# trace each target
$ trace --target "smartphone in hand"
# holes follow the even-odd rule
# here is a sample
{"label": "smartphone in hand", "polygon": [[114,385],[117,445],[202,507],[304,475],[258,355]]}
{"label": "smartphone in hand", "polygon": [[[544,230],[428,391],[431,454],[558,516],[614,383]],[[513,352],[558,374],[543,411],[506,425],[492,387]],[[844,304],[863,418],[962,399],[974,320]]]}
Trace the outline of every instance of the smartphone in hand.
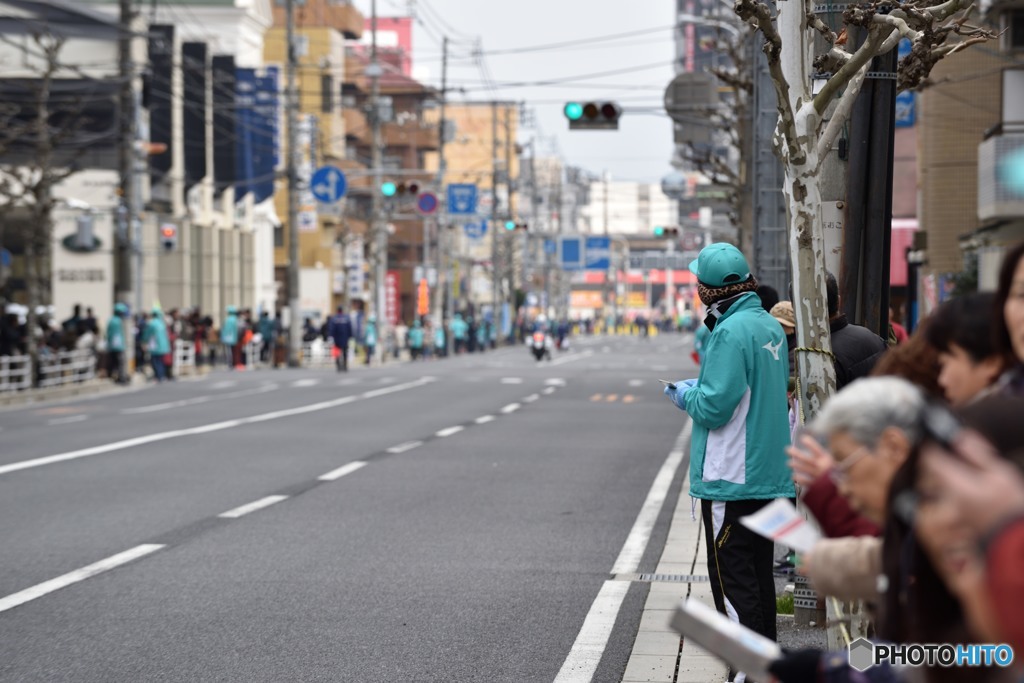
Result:
{"label": "smartphone in hand", "polygon": [[661,379],[658,380],[661,382],[669,388],[674,391],[676,390],[676,385],[673,383],[669,381]]}

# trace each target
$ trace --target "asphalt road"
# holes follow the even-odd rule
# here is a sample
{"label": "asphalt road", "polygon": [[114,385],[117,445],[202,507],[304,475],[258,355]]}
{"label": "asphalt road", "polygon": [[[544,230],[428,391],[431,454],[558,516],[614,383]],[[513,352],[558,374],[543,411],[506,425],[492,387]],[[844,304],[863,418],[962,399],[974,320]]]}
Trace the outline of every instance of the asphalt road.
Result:
{"label": "asphalt road", "polygon": [[[625,668],[648,587],[642,582],[611,582],[613,569],[652,572],[661,554],[686,462],[668,467],[686,418],[663,397],[658,380],[695,376],[688,337],[669,335],[648,339],[582,339],[552,362],[536,363],[522,347],[434,362],[399,364],[341,374],[326,369],[227,372],[83,400],[0,413],[0,681],[511,681],[619,681]],[[607,610],[608,588],[624,592],[618,612]],[[657,498],[655,481],[672,479]]]}

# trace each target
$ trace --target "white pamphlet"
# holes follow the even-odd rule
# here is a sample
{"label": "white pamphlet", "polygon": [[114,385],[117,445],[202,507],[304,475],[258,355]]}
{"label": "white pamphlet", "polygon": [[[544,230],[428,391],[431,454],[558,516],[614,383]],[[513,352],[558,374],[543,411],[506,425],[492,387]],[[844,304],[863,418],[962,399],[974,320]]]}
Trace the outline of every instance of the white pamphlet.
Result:
{"label": "white pamphlet", "polygon": [[794,505],[787,499],[777,499],[754,514],[739,518],[742,524],[760,535],[792,548],[800,553],[807,553],[821,538],[820,532],[800,514]]}
{"label": "white pamphlet", "polygon": [[777,643],[731,620],[711,607],[693,598],[680,603],[670,625],[688,640],[696,643],[731,666],[734,670],[745,672],[748,679],[765,681],[772,679],[768,669],[771,663],[782,657],[782,651]]}

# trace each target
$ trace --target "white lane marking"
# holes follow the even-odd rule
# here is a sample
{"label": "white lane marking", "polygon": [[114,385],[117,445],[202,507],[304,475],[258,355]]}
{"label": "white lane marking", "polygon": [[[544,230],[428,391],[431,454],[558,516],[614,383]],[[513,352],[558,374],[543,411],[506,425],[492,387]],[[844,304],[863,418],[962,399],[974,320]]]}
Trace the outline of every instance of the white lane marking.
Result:
{"label": "white lane marking", "polygon": [[550,386],[566,386],[566,380],[562,378],[550,378],[545,380],[545,385]]}
{"label": "white lane marking", "polygon": [[453,435],[460,432],[466,428],[460,425],[443,429],[436,432],[435,436],[443,438]]}
{"label": "white lane marking", "polygon": [[295,388],[302,388],[315,386],[319,384],[321,380],[317,379],[307,378],[309,379],[302,379],[294,381],[291,386]]}
{"label": "white lane marking", "polygon": [[669,367],[666,365],[653,365],[652,364],[651,369],[657,372],[660,372],[669,370]]}
{"label": "white lane marking", "polygon": [[485,424],[493,421],[497,418],[492,415],[485,415],[476,419],[475,422],[477,424]]}
{"label": "white lane marking", "polygon": [[215,389],[219,389],[228,388],[235,386],[238,382],[231,380],[224,380],[211,385],[211,388]]}
{"label": "white lane marking", "polygon": [[348,386],[356,384],[362,381],[358,378],[346,378],[338,381],[338,386]]}
{"label": "white lane marking", "polygon": [[161,411],[167,409],[205,403],[209,402],[260,394],[278,389],[278,384],[267,384],[258,388],[245,390],[226,394],[210,395],[164,403],[125,409],[121,410],[121,414],[138,414]]}
{"label": "white lane marking", "polygon": [[[578,635],[568,655],[553,683],[590,683],[606,648],[620,609],[629,588],[630,581],[611,581],[604,582],[585,619]],[[622,568],[625,572],[635,573],[651,533],[654,522],[661,508],[675,474],[682,460],[685,446],[689,439],[693,424],[688,420],[653,484],[647,498],[612,571]]]}
{"label": "white lane marking", "polygon": [[556,388],[552,386],[553,387],[548,387],[544,389],[542,393],[546,395],[550,395],[556,391]]}
{"label": "white lane marking", "polygon": [[364,393],[358,396],[351,396],[268,413],[195,427],[152,434],[70,452],[18,462],[0,467],[0,475],[12,472],[50,464],[129,448],[150,443],[186,436],[208,433],[245,425],[330,409],[354,402],[426,385],[434,381],[435,377],[425,377],[420,379],[386,388]]}
{"label": "white lane marking", "polygon": [[535,393],[525,397],[522,400],[523,403],[532,403],[540,398],[539,394]]}
{"label": "white lane marking", "polygon": [[356,471],[368,464],[364,461],[354,461],[322,475],[317,479],[323,481],[333,481]]}
{"label": "white lane marking", "polygon": [[253,512],[280,502],[287,499],[289,496],[279,495],[272,495],[222,513],[217,516],[221,518],[232,519],[236,519]]}
{"label": "white lane marking", "polygon": [[47,424],[52,426],[75,423],[84,421],[88,419],[88,415],[75,415],[70,417],[54,418],[49,420]]}
{"label": "white lane marking", "polygon": [[548,362],[547,366],[555,366],[577,361],[594,355],[592,350],[588,350],[581,353],[558,358]]}
{"label": "white lane marking", "polygon": [[638,387],[643,385],[644,381],[640,379],[633,379],[629,381],[629,386],[632,387]]}
{"label": "white lane marking", "polygon": [[653,483],[639,514],[612,569],[612,574],[637,572],[639,565],[672,482],[683,458],[692,430],[692,421],[687,418],[686,423]]}
{"label": "white lane marking", "polygon": [[518,403],[513,403],[503,407],[500,412],[504,414],[509,414],[517,410],[522,406]]}
{"label": "white lane marking", "polygon": [[423,445],[423,441],[411,441],[388,448],[386,452],[393,454],[398,454],[403,453]]}
{"label": "white lane marking", "polygon": [[593,603],[586,617],[579,633],[568,655],[553,683],[591,683],[608,642],[623,601],[630,586],[628,581],[605,581]]}
{"label": "white lane marking", "polygon": [[0,613],[80,581],[110,570],[161,549],[166,546],[157,544],[144,544],[73,571],[53,579],[49,580],[0,599]]}
{"label": "white lane marking", "polygon": [[504,384],[517,385],[523,383],[523,379],[518,377],[506,377],[501,379],[501,383]]}

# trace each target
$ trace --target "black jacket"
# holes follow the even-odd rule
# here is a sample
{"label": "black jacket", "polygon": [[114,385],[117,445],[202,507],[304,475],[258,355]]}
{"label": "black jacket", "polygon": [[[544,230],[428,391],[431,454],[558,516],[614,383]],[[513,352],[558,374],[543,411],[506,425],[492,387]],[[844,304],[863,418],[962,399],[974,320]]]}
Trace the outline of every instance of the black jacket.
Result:
{"label": "black jacket", "polygon": [[837,389],[841,390],[845,386],[857,379],[868,376],[878,359],[887,349],[886,342],[866,328],[856,325],[850,324],[844,314],[830,321],[831,341],[837,379]]}

